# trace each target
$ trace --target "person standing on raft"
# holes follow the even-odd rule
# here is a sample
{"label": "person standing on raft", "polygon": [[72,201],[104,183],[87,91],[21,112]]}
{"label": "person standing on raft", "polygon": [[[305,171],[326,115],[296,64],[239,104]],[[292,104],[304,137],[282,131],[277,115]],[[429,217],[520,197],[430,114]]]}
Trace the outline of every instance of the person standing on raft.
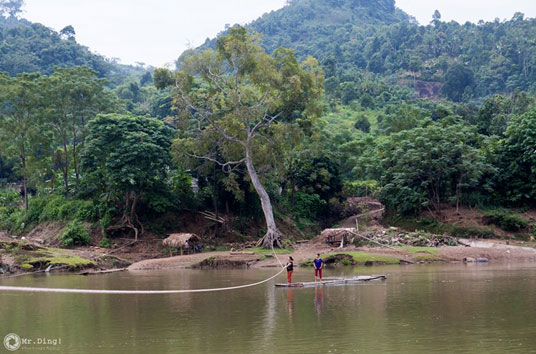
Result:
{"label": "person standing on raft", "polygon": [[291,283],[291,279],[293,271],[293,257],[289,256],[289,257],[288,261],[286,265],[287,273],[287,283],[289,284]]}
{"label": "person standing on raft", "polygon": [[321,282],[322,280],[322,271],[324,264],[323,260],[320,258],[320,254],[317,254],[316,258],[313,260],[315,271],[315,282],[317,281],[317,277],[318,275]]}

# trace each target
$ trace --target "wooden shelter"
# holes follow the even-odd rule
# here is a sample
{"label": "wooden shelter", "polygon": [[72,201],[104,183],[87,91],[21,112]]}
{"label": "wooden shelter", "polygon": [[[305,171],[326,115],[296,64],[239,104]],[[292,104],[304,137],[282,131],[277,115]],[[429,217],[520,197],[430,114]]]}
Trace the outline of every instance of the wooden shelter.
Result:
{"label": "wooden shelter", "polygon": [[201,242],[201,237],[195,234],[189,233],[177,233],[171,234],[167,238],[163,240],[163,246],[170,248],[170,257],[172,254],[172,249],[180,249],[182,255],[183,250],[185,247],[186,242],[188,242],[190,248],[194,247],[194,250],[197,244]]}
{"label": "wooden shelter", "polygon": [[338,246],[342,245],[344,246],[348,245],[350,239],[352,239],[356,232],[356,228],[337,228],[335,229],[326,229],[322,231],[322,235],[324,238],[326,243],[331,246]]}

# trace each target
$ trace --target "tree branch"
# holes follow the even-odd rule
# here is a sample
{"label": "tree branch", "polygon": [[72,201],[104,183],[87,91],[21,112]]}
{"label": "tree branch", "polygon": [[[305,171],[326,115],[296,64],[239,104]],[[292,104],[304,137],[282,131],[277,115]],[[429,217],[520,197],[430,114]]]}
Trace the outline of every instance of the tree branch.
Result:
{"label": "tree branch", "polygon": [[187,156],[195,158],[212,162],[222,167],[222,171],[228,173],[232,172],[233,168],[245,162],[246,159],[244,158],[240,160],[236,161],[230,161],[223,163],[209,156],[200,156],[195,154],[187,153],[186,154]]}
{"label": "tree branch", "polygon": [[198,114],[202,116],[203,120],[205,120],[215,128],[224,138],[228,140],[239,144],[243,146],[246,144],[237,138],[229,135],[213,120],[209,116],[213,114],[198,107],[193,105],[184,94],[183,90],[181,89],[179,85],[175,85],[179,91],[182,100],[186,105],[186,106],[194,111]]}

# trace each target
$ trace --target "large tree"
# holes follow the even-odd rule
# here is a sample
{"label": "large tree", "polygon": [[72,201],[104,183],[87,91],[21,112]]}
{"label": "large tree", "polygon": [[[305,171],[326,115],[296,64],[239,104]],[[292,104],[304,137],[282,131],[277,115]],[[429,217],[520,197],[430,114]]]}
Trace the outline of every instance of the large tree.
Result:
{"label": "large tree", "polygon": [[28,197],[29,161],[34,153],[39,149],[39,141],[46,134],[40,131],[39,122],[39,109],[42,103],[42,98],[40,93],[42,88],[42,77],[38,74],[20,74],[12,78],[0,72],[0,143],[3,155],[10,156],[16,158],[18,168],[22,177],[22,186],[24,198],[25,209],[28,210]]}
{"label": "large tree", "polygon": [[[216,50],[207,50],[193,54],[182,63],[182,70],[176,73],[175,88],[175,101],[180,117],[190,124],[185,138],[175,142],[182,147],[175,150],[184,155],[213,162],[229,172],[239,165],[245,165],[248,176],[259,197],[268,230],[262,240],[263,247],[281,246],[281,234],[275,222],[270,197],[263,183],[258,167],[269,168],[273,150],[273,145],[283,131],[285,124],[293,123],[307,127],[312,119],[320,114],[319,99],[322,93],[323,75],[316,60],[309,57],[300,65],[291,50],[279,48],[270,56],[258,45],[256,36],[249,34],[243,27],[235,26],[229,30],[229,34],[219,38]],[[155,78],[155,83],[159,86],[158,77],[170,78],[161,72]]]}
{"label": "large tree", "polygon": [[137,211],[138,202],[143,195],[153,190],[159,183],[163,183],[171,163],[170,148],[174,131],[159,120],[152,118],[115,114],[97,115],[99,116],[89,122],[89,131],[81,157],[81,162],[84,179],[96,189],[96,194],[107,196],[109,200],[117,200],[122,212],[121,220],[115,228],[127,228],[133,230],[136,242],[139,234],[143,234],[143,226],[138,218]]}
{"label": "large tree", "polygon": [[465,192],[486,188],[486,183],[482,180],[483,176],[492,172],[492,168],[487,162],[485,156],[480,147],[482,137],[477,133],[475,128],[459,123],[438,122],[425,124],[425,126],[400,132],[379,140],[373,153],[361,159],[362,165],[367,165],[371,176],[380,181],[382,187],[381,194],[382,202],[389,208],[400,214],[418,214],[424,209],[432,211],[439,210],[442,204],[452,202],[458,207]]}
{"label": "large tree", "polygon": [[70,68],[55,68],[54,73],[47,78],[43,90],[45,102],[43,113],[46,123],[54,133],[56,146],[61,147],[61,152],[58,156],[63,177],[65,192],[66,196],[70,193],[69,178],[73,170],[77,186],[80,178],[79,158],[79,152],[83,145],[85,136],[87,132],[87,122],[98,114],[112,112],[116,107],[114,96],[105,89],[107,81],[99,78],[96,72],[86,67],[74,67]]}
{"label": "large tree", "polygon": [[508,202],[520,205],[534,205],[536,198],[536,110],[533,109],[527,113],[515,117],[509,122],[508,127],[505,133],[505,138],[501,141],[498,151],[498,162],[500,170],[499,176],[498,187]]}

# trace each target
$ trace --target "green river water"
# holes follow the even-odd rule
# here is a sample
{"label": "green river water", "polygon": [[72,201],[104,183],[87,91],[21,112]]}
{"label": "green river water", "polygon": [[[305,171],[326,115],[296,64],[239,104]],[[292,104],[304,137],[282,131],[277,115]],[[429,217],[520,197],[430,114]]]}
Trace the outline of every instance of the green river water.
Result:
{"label": "green river water", "polygon": [[[26,340],[16,352],[95,353],[148,353],[468,353],[536,353],[536,264],[507,265],[481,264],[461,265],[425,265],[327,269],[325,276],[336,276],[360,274],[387,274],[387,281],[352,285],[297,289],[275,288],[274,281],[251,288],[226,292],[167,295],[105,295],[0,293],[0,341],[10,332]],[[56,275],[26,276],[0,280],[0,285],[104,289],[172,289],[203,288],[238,285],[262,280],[275,273],[275,269],[249,270],[179,270],[124,272],[98,276]],[[294,275],[294,281],[312,281],[311,269],[297,269]],[[0,342],[0,353],[8,352]],[[283,273],[277,280],[282,282],[286,279]]]}

